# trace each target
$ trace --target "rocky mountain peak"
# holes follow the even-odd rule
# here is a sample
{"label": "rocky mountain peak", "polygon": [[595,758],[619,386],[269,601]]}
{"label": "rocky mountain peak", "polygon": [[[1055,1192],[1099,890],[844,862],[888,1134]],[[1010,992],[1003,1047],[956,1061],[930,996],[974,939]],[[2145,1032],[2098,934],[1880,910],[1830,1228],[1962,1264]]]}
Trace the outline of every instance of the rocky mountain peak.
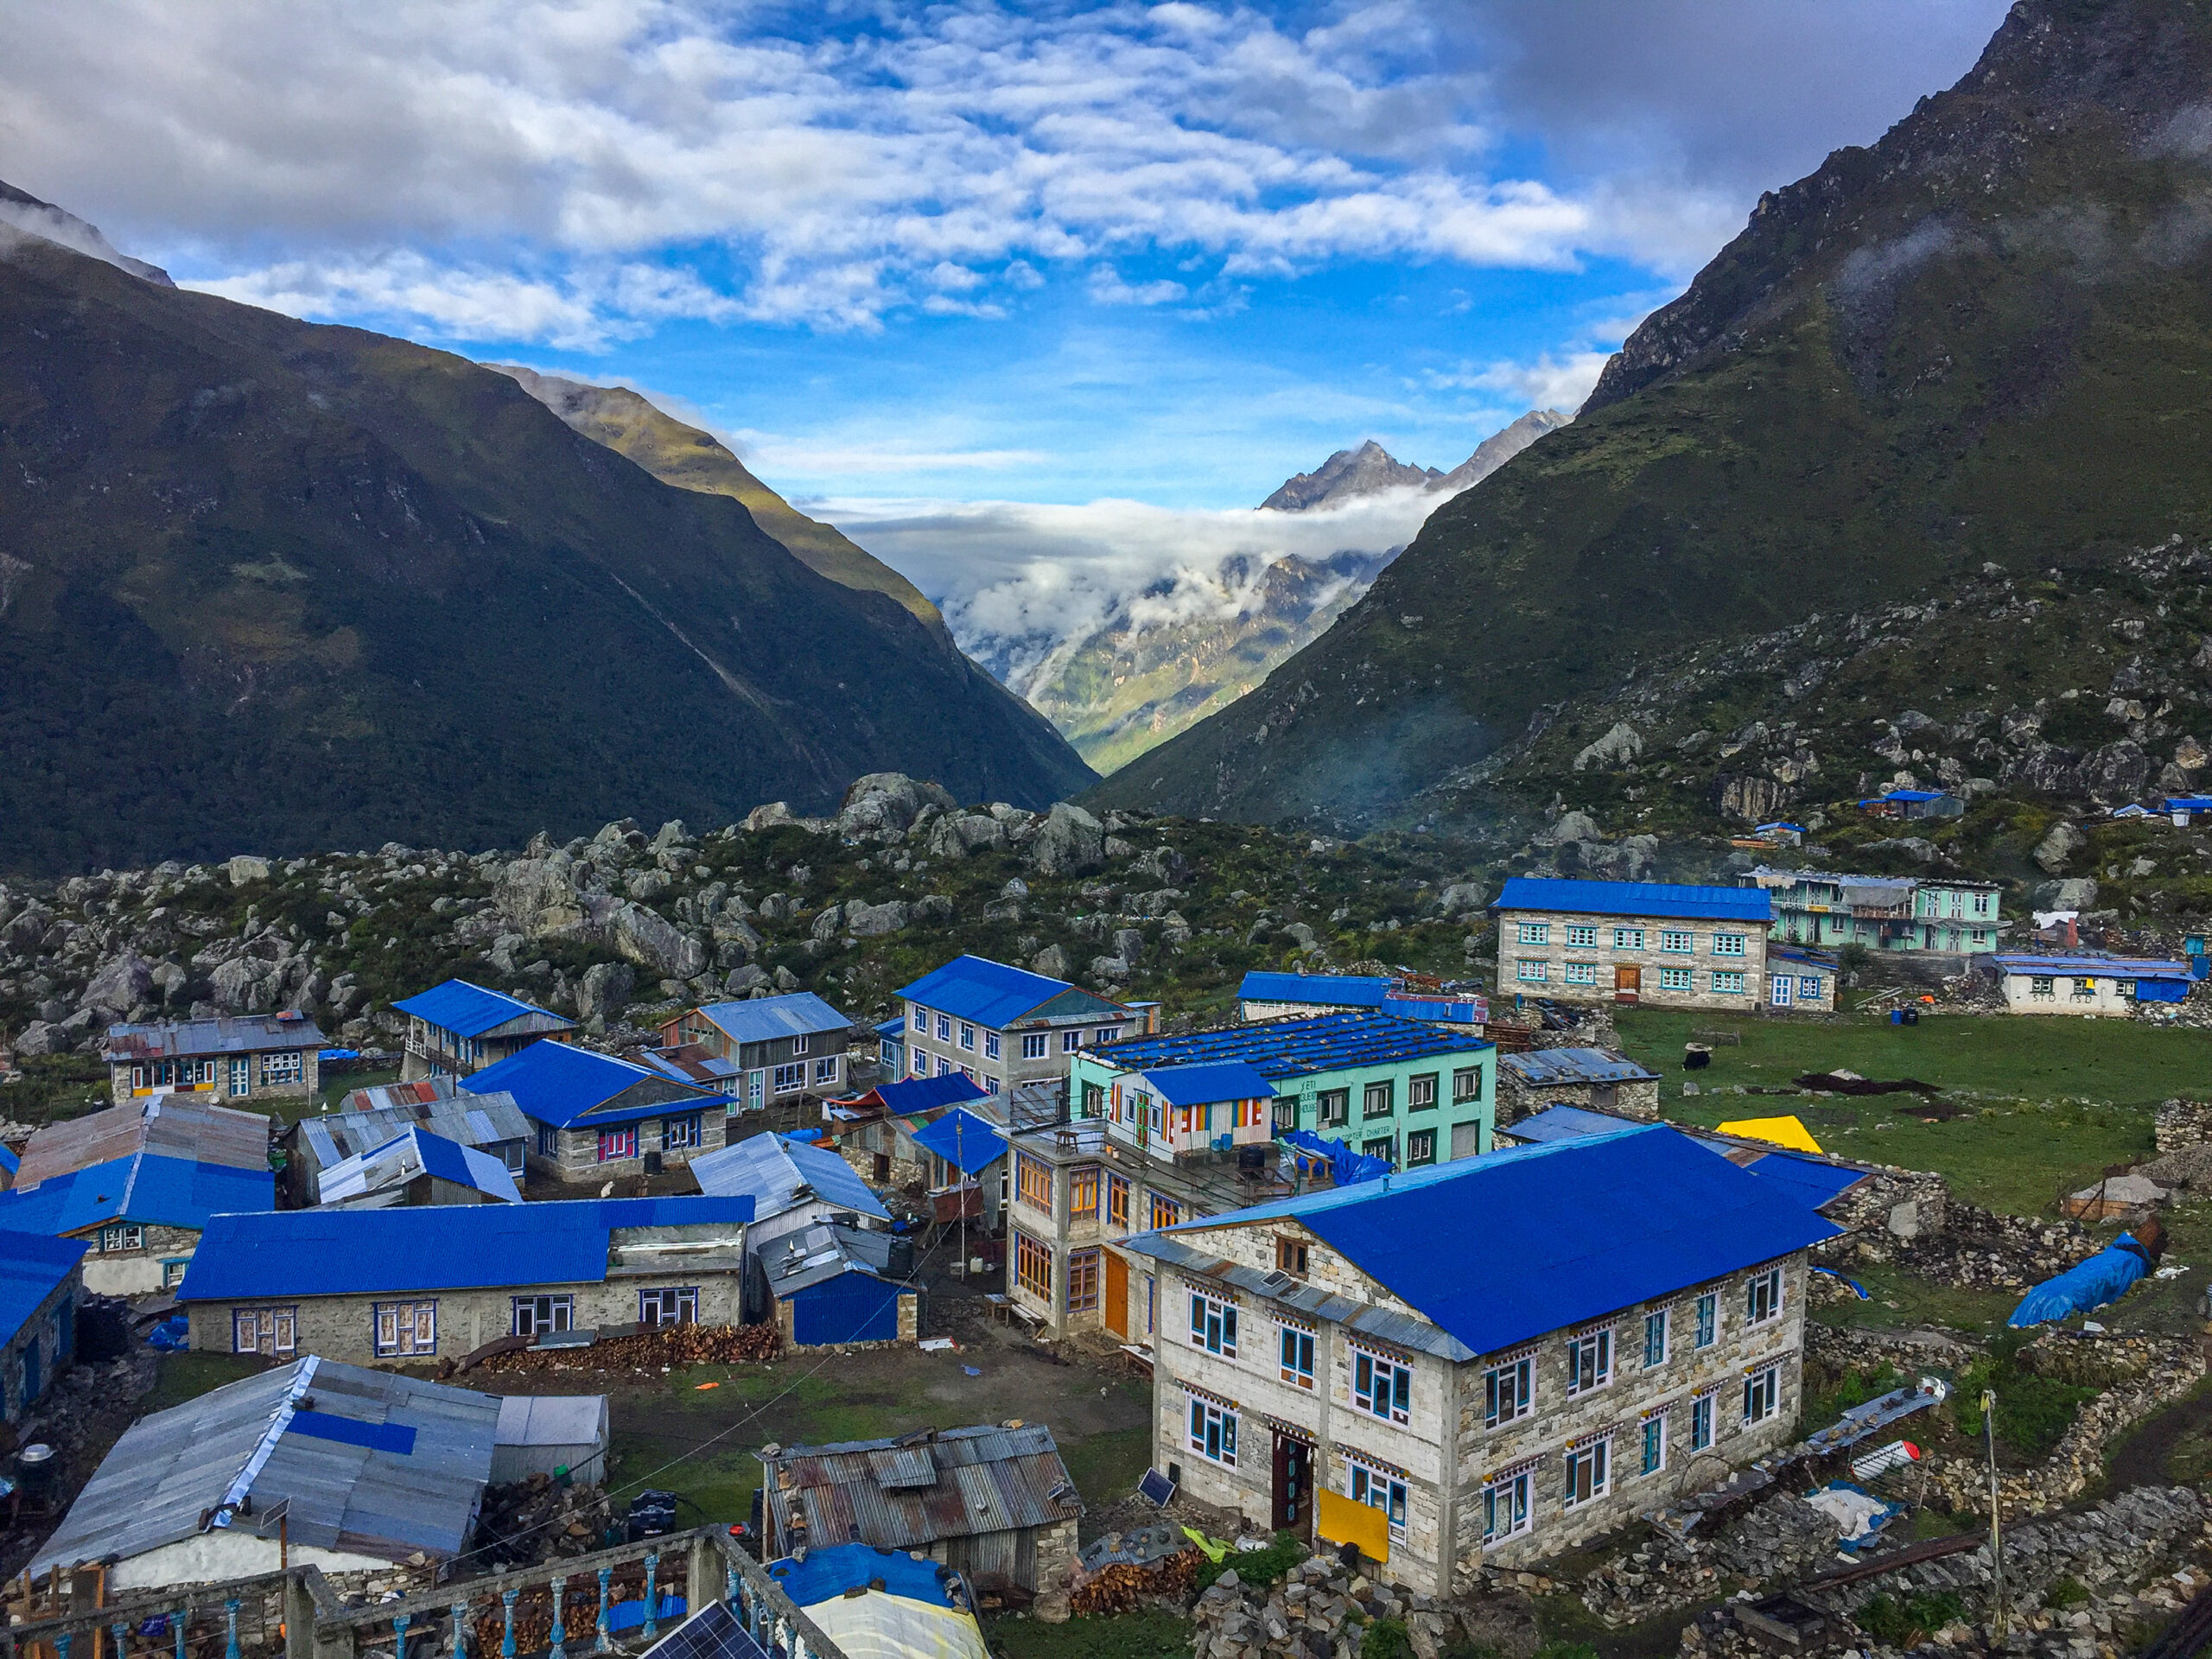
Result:
{"label": "rocky mountain peak", "polygon": [[0,223],[100,260],[141,278],[164,287],[175,286],[167,272],[156,266],[119,252],[97,227],[74,214],[0,181]]}
{"label": "rocky mountain peak", "polygon": [[1295,474],[1262,503],[1262,510],[1305,511],[1334,502],[1396,488],[1426,486],[1444,475],[1433,469],[1402,463],[1370,438],[1356,448],[1336,451],[1314,473]]}

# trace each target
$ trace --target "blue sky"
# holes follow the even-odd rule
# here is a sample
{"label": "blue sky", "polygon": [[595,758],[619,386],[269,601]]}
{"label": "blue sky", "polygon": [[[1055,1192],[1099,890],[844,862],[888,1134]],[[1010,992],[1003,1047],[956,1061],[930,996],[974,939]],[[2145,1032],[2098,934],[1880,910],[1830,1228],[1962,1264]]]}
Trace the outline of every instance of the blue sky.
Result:
{"label": "blue sky", "polygon": [[1289,474],[1370,435],[1405,459],[1446,468],[1524,408],[1579,399],[1606,351],[1733,233],[1761,189],[1802,175],[1837,143],[1864,142],[1964,71],[2004,12],[2001,0],[1347,0],[1317,5],[720,4],[702,0],[408,0],[304,9],[272,0],[84,0],[16,18],[0,80],[10,117],[0,175],[99,223],[118,245],[227,296],[651,391],[733,439],[771,484],[808,500],[1083,503],[1111,497],[1188,510],[1250,506]]}

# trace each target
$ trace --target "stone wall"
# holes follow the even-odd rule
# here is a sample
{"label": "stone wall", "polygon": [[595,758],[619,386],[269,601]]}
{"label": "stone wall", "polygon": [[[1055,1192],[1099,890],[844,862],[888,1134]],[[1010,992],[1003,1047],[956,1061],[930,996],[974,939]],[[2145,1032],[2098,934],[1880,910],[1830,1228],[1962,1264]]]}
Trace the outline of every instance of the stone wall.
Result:
{"label": "stone wall", "polygon": [[[1752,1015],[1762,1011],[1766,999],[1766,930],[1760,924],[1600,916],[1517,909],[1500,912],[1497,925],[1497,999],[1517,992],[1572,1002],[1612,1002],[1616,995],[1616,966],[1634,966],[1639,970],[1641,1005]],[[1742,973],[1745,988],[1739,993],[1715,993],[1711,988],[1714,970]],[[1690,969],[1694,989],[1661,989],[1662,970]],[[1595,983],[1573,983],[1563,977],[1568,962],[1595,963]],[[1717,956],[1712,944],[1716,932],[1737,936],[1744,940],[1743,955]],[[1681,953],[1660,950],[1662,933],[1688,932],[1694,948]],[[1521,982],[1517,966],[1523,959],[1547,963],[1546,980]],[[1569,926],[1595,926],[1594,946],[1568,946]],[[1522,944],[1518,929],[1525,923],[1546,927],[1545,944]],[[1640,931],[1643,945],[1614,947],[1616,927]]]}
{"label": "stone wall", "polygon": [[1938,1173],[1881,1166],[1872,1172],[1866,1179],[1821,1208],[1821,1213],[1838,1224],[1859,1234],[1881,1235],[1907,1242],[1942,1234],[1948,1227],[1951,1202],[1946,1179]]}
{"label": "stone wall", "polygon": [[1415,1659],[1436,1659],[1462,1627],[1452,1610],[1422,1594],[1408,1592],[1347,1571],[1337,1560],[1317,1554],[1271,1587],[1245,1585],[1231,1567],[1198,1597],[1194,1610],[1193,1659],[1356,1659],[1367,1624],[1386,1618],[1403,1624]]}
{"label": "stone wall", "polygon": [[557,1157],[548,1159],[532,1146],[525,1160],[530,1166],[569,1184],[585,1184],[644,1173],[645,1153],[660,1153],[664,1168],[679,1166],[724,1146],[729,1120],[722,1108],[713,1105],[671,1114],[675,1118],[700,1118],[700,1145],[671,1149],[663,1147],[664,1120],[657,1117],[609,1127],[637,1129],[638,1156],[602,1160],[599,1157],[599,1128],[556,1129]]}
{"label": "stone wall", "polygon": [[2175,1098],[2164,1101],[2157,1112],[2155,1122],[2155,1145],[2161,1154],[2212,1142],[2212,1102],[2193,1101]]}

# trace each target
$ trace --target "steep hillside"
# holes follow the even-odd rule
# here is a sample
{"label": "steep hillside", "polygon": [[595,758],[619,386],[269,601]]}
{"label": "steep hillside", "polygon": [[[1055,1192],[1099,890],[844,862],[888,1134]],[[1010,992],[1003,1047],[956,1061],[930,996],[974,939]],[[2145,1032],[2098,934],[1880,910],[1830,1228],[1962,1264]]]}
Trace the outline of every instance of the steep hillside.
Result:
{"label": "steep hillside", "polygon": [[1541,437],[1569,423],[1571,417],[1553,409],[1529,411],[1480,443],[1468,459],[1449,472],[1433,478],[1427,487],[1438,493],[1456,494],[1479,483]]}
{"label": "steep hillside", "polygon": [[511,844],[543,823],[566,833],[628,809],[719,820],[763,796],[826,804],[855,773],[893,766],[940,776],[962,796],[1043,804],[1093,776],[1048,725],[891,600],[824,582],[761,532],[739,503],[670,486],[568,428],[507,377],[397,339],[309,323],[153,283],[52,242],[6,229],[0,259],[0,848],[10,868],[41,871],[407,839]]}
{"label": "steep hillside", "polygon": [[819,575],[848,588],[885,594],[942,634],[944,620],[937,609],[912,584],[834,528],[800,513],[757,478],[714,435],[678,421],[628,387],[600,387],[539,372],[516,365],[486,364],[487,367],[510,376],[575,429],[627,457],[666,484],[739,499],[760,528]]}
{"label": "steep hillside", "polygon": [[[2093,572],[2136,548],[2212,532],[2212,475],[2202,454],[2212,389],[2212,16],[2192,0],[2022,0],[1960,86],[1923,102],[1872,149],[1838,150],[1813,176],[1763,199],[1745,232],[1626,344],[1583,415],[1440,510],[1358,606],[1250,696],[1116,776],[1096,798],[1190,813],[1358,825],[1442,811],[1423,791],[1497,752],[1562,708],[1678,651],[1770,634],[1821,614],[1942,596],[1987,564],[2019,580],[2051,567]],[[1947,683],[1958,666],[1907,641],[1903,671]],[[1510,809],[1493,792],[1474,791],[1457,809],[1477,816]],[[2014,701],[2056,695],[2033,664]]]}

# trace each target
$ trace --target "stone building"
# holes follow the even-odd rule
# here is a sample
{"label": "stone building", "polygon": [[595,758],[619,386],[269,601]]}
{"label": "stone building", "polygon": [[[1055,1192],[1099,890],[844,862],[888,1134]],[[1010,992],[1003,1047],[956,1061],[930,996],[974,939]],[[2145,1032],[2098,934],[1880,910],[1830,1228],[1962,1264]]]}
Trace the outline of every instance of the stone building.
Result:
{"label": "stone building", "polygon": [[1503,1129],[1551,1105],[1571,1105],[1644,1122],[1658,1120],[1660,1077],[1615,1050],[1586,1047],[1534,1049],[1501,1056],[1498,1065],[1497,1127]]}
{"label": "stone building", "polygon": [[1879,876],[1808,869],[1782,869],[1762,866],[1738,877],[1741,885],[1767,891],[1774,908],[1774,938],[1794,944],[1832,949],[1855,943],[1872,950],[1973,955],[1997,950],[2001,931],[2001,885],[1949,877]]}
{"label": "stone building", "polygon": [[1387,1548],[1384,1575],[1424,1594],[1460,1593],[1483,1564],[1513,1566],[1558,1554],[1786,1444],[1798,1411],[1808,1248],[1838,1231],[1800,1202],[1671,1128],[1656,1124],[1550,1146],[1524,1147],[1256,1207],[1132,1239],[1127,1248],[1155,1263],[1162,1333],[1155,1346],[1155,1462],[1196,1498],[1319,1541],[1369,1539]]}
{"label": "stone building", "polygon": [[1130,1007],[1061,980],[965,954],[899,989],[904,1018],[896,1041],[880,1027],[886,1062],[912,1077],[964,1074],[990,1093],[1009,1092],[1021,1084],[1065,1077],[1071,1057],[1081,1050],[1151,1030],[1156,1009]]}
{"label": "stone building", "polygon": [[82,1241],[14,1232],[0,1232],[0,1414],[13,1424],[40,1398],[52,1380],[73,1363],[75,1349],[75,1319],[83,1285],[80,1267],[88,1246]]}
{"label": "stone building", "polygon": [[1517,877],[1507,881],[1491,908],[1498,914],[1497,991],[1560,999],[1754,1014],[1765,1004],[1767,941],[1773,912],[1763,888]]}
{"label": "stone building", "polygon": [[234,1103],[313,1101],[320,1090],[319,1058],[326,1039],[313,1021],[296,1013],[226,1016],[172,1023],[112,1026],[109,1029],[103,1056],[110,1069],[111,1098],[118,1105],[154,1097],[181,1096]]}
{"label": "stone building", "polygon": [[509,1095],[532,1127],[536,1139],[527,1155],[528,1167],[568,1183],[588,1183],[684,1164],[723,1145],[734,1097],[626,1059],[557,1042],[540,1042],[463,1080],[463,1092]]}
{"label": "stone building", "polygon": [[2005,1012],[2019,1014],[2064,1014],[2131,1018],[2142,1005],[2161,1006],[2185,1001],[2197,983],[2192,961],[2143,959],[2086,955],[2039,956],[2004,953],[1984,957],[1977,966],[1995,980]]}
{"label": "stone building", "polygon": [[1478,995],[1445,994],[1430,981],[1417,984],[1387,976],[1294,973],[1255,969],[1246,973],[1239,987],[1241,1017],[1247,1021],[1303,1017],[1341,1010],[1370,1009],[1406,1019],[1451,1026],[1477,1036],[1482,1036],[1488,1016],[1486,999]]}
{"label": "stone building", "polygon": [[855,1026],[849,1017],[810,992],[700,1005],[661,1027],[662,1043],[671,1049],[696,1050],[728,1065],[726,1086],[739,1096],[744,1109],[757,1110],[795,1095],[835,1096],[848,1085],[847,1053]]}
{"label": "stone building", "polygon": [[575,1022],[512,996],[454,978],[391,1005],[409,1020],[404,1037],[403,1083],[433,1077],[464,1077],[506,1058],[541,1040],[567,1041],[575,1029]]}
{"label": "stone building", "polygon": [[327,1209],[213,1217],[178,1293],[194,1351],[289,1357],[309,1353],[366,1363],[461,1356],[496,1338],[701,1324],[733,1326],[742,1323],[748,1199],[684,1197],[378,1209]]}

